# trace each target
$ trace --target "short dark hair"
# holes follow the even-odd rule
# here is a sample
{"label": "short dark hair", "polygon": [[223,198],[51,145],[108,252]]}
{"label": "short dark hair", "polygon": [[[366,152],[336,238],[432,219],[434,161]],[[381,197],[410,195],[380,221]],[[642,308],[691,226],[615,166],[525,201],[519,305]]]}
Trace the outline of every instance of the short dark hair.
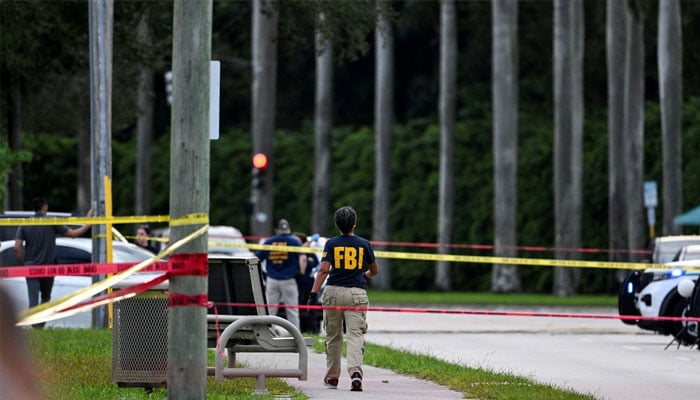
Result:
{"label": "short dark hair", "polygon": [[300,240],[302,244],[306,243],[308,240],[306,234],[301,232],[295,232],[294,235],[295,236]]}
{"label": "short dark hair", "polygon": [[350,233],[355,226],[356,222],[356,212],[352,207],[348,206],[344,206],[336,210],[334,219],[336,227],[344,234]]}
{"label": "short dark hair", "polygon": [[37,212],[41,211],[43,207],[47,204],[47,202],[44,198],[40,197],[34,197],[32,201],[32,206],[34,211]]}

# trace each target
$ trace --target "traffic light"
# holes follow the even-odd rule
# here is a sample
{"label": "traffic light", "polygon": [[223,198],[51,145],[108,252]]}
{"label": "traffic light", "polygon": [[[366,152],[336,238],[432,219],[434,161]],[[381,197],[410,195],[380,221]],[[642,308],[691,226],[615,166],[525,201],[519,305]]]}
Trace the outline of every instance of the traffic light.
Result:
{"label": "traffic light", "polygon": [[168,105],[172,105],[172,98],[173,84],[172,79],[173,81],[173,75],[172,71],[166,71],[164,74],[165,88]]}
{"label": "traffic light", "polygon": [[265,185],[265,175],[268,165],[268,160],[267,156],[263,153],[258,153],[253,156],[252,165],[253,163],[252,177],[253,175],[252,183],[252,187],[256,189],[262,189]]}

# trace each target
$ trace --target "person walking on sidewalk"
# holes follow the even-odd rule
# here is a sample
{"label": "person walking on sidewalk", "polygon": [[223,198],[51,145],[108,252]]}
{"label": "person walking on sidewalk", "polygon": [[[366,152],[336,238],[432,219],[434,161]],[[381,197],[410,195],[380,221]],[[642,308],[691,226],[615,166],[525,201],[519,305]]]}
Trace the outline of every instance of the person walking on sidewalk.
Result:
{"label": "person walking on sidewalk", "polygon": [[[326,241],[322,255],[321,265],[310,294],[308,304],[313,305],[317,303],[318,292],[324,281],[328,278],[323,294],[322,303],[324,307],[324,327],[326,334],[326,371],[323,383],[330,389],[337,389],[341,371],[341,356],[343,340],[343,324],[345,323],[347,334],[347,370],[351,378],[351,391],[362,391],[364,338],[367,331],[366,310],[369,304],[366,288],[366,279],[376,276],[380,270],[369,241],[354,234],[357,216],[355,210],[348,205],[337,209],[334,216],[335,224],[341,234]],[[335,306],[355,308],[335,310]]]}
{"label": "person walking on sidewalk", "polygon": [[[271,315],[277,315],[278,308],[272,305],[286,304],[286,317],[296,328],[300,329],[298,302],[299,294],[295,276],[300,273],[300,267],[306,267],[306,256],[302,253],[275,250],[271,251],[259,250],[254,253],[261,261],[265,260],[267,273],[265,289],[266,297]],[[301,247],[302,243],[297,237],[292,235],[289,222],[285,219],[281,219],[278,223],[276,230],[276,235],[265,240],[264,245]]]}

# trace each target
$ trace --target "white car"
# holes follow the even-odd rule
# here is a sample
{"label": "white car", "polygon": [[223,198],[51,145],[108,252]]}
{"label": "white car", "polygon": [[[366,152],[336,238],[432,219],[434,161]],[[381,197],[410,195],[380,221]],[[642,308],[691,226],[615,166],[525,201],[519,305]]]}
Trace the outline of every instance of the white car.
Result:
{"label": "white car", "polygon": [[665,264],[669,262],[678,260],[676,257],[679,251],[685,246],[696,244],[700,245],[700,235],[673,235],[669,236],[663,236],[654,239],[651,246],[652,250],[652,263],[657,264]]}
{"label": "white car", "polygon": [[[240,230],[231,226],[209,226],[208,231],[208,255],[215,255],[244,256],[252,256],[253,254],[246,246],[246,241]],[[169,228],[154,230],[154,236],[169,239]],[[162,249],[167,248],[167,243],[161,243]]]}
{"label": "white car", "polygon": [[674,261],[678,261],[693,260],[700,259],[700,244],[696,244],[692,245],[687,245],[682,247],[678,252],[674,258]]}
{"label": "white car", "polygon": [[[678,285],[685,280],[689,280],[694,283],[698,280],[700,272],[694,268],[700,268],[700,260],[689,260],[665,263],[669,269],[648,269],[641,271],[632,271],[623,284],[620,297],[620,315],[639,315],[643,317],[656,317],[665,316],[680,317],[686,315],[689,299],[679,294]],[[645,319],[624,322],[632,324],[636,323],[640,328],[657,332],[666,335],[672,335],[680,340],[686,332],[685,325],[679,321],[666,321]]]}
{"label": "white car", "polygon": [[[665,269],[660,271],[648,270],[634,270],[629,273],[620,287],[618,302],[619,315],[641,315],[638,300],[641,298],[640,293],[646,286],[652,282],[672,278],[672,276],[665,276]],[[673,235],[654,238],[650,246],[651,256],[650,261],[654,264],[666,264],[673,261],[679,250],[685,246],[696,244],[700,244],[700,235]],[[645,329],[657,330],[658,325],[665,325],[658,322],[648,321],[641,321],[641,325]],[[640,321],[631,319],[625,319],[621,322],[632,325],[636,324],[639,325]],[[673,286],[673,282],[667,284]]]}
{"label": "white car", "polygon": [[[84,238],[76,238],[58,237],[56,240],[58,264],[92,263],[92,239]],[[153,254],[131,243],[119,241],[113,241],[113,262],[140,262],[153,257]],[[93,284],[91,276],[56,276],[52,292],[52,299],[56,299]],[[28,309],[28,298],[25,278],[0,278],[0,285],[11,297],[18,312]],[[65,327],[90,327],[92,316],[90,312],[84,312],[73,316],[48,322],[46,326]],[[0,267],[18,265],[14,251],[15,240],[7,240],[0,243]],[[140,273],[138,278],[133,282],[146,280],[158,276],[160,273]]]}

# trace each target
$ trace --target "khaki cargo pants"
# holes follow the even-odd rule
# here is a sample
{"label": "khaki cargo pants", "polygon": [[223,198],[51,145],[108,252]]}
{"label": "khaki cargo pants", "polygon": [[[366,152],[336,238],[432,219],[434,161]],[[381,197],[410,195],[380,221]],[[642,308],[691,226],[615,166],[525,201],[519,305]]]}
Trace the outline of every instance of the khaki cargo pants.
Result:
{"label": "khaki cargo pants", "polygon": [[[341,369],[341,359],[343,339],[343,321],[345,325],[347,337],[347,370],[350,376],[356,371],[363,375],[362,368],[364,349],[364,336],[367,331],[366,310],[358,311],[324,309],[324,327],[326,334],[326,373],[325,378],[339,378]],[[368,297],[365,289],[334,286],[328,286],[324,289],[322,302],[324,306],[344,306],[368,308]]]}

